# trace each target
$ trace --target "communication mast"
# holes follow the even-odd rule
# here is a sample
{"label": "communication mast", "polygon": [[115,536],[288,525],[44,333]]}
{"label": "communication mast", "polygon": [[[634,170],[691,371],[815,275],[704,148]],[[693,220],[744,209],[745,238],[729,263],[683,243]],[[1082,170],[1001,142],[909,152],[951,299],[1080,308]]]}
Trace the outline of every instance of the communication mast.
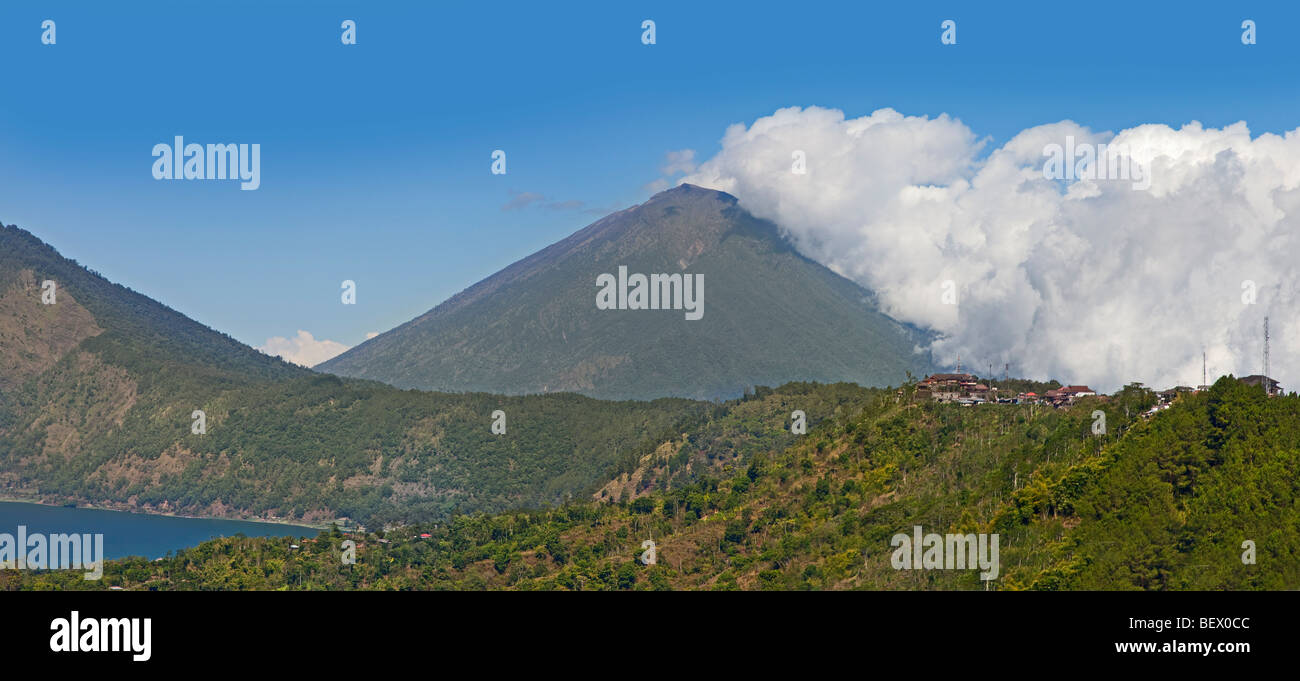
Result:
{"label": "communication mast", "polygon": [[1269,319],[1266,315],[1264,319],[1264,329],[1263,372],[1265,377],[1270,376],[1269,335]]}

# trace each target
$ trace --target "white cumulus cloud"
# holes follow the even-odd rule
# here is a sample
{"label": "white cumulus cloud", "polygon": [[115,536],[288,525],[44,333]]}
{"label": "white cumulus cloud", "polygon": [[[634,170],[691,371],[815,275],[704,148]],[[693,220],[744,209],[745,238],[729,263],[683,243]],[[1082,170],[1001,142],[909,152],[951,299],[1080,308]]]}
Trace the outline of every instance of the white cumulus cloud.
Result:
{"label": "white cumulus cloud", "polygon": [[680,173],[688,173],[692,172],[696,169],[695,158],[695,151],[691,149],[683,149],[681,150],[674,150],[666,152],[660,170],[663,175],[670,176]]}
{"label": "white cumulus cloud", "polygon": [[278,355],[286,361],[306,367],[311,367],[330,359],[348,350],[349,346],[330,340],[316,340],[311,333],[299,329],[295,338],[274,337],[270,338],[258,350],[273,356]]}
{"label": "white cumulus cloud", "polygon": [[[725,131],[721,151],[681,181],[734,193],[745,208],[780,225],[801,252],[876,292],[887,313],[941,334],[931,348],[937,362],[964,365],[982,373],[1009,362],[1013,375],[1056,379],[1110,391],[1134,379],[1157,387],[1200,384],[1203,350],[1212,375],[1261,373],[1264,316],[1270,316],[1272,372],[1290,390],[1300,386],[1300,178],[1300,130],[1252,137],[1245,122],[1211,130],[1194,121],[1178,128],[1152,123],[1114,133],[1092,131],[1069,120],[1028,128],[996,149],[954,117],[905,116],[888,108],[854,119],[836,109],[790,108]],[[1077,144],[1107,143],[1124,151],[1150,178],[1150,188],[1137,191],[1130,180],[1045,180],[1044,149],[1069,137]],[[794,152],[804,152],[806,174],[791,172]],[[944,304],[944,285],[951,281],[958,305]],[[1242,302],[1253,285],[1256,304]]]}

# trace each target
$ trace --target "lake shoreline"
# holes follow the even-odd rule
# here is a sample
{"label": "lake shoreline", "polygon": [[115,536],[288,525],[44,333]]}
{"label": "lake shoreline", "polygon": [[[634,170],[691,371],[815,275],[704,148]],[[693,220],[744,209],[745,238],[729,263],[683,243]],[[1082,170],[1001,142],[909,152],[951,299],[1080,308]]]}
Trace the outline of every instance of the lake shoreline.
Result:
{"label": "lake shoreline", "polygon": [[55,508],[72,508],[114,512],[157,517],[248,522],[272,525],[300,527],[324,531],[331,530],[332,524],[321,524],[304,521],[294,521],[275,519],[249,518],[222,516],[201,516],[133,510],[77,503],[74,507],[63,504],[46,502],[40,496],[15,496],[11,492],[0,494],[0,502],[25,503]]}

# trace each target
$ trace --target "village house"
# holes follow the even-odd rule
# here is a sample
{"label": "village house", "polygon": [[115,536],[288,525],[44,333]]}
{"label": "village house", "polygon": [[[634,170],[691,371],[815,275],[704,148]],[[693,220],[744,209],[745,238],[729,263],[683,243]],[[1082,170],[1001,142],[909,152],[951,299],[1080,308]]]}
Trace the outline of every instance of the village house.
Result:
{"label": "village house", "polygon": [[1197,392],[1189,386],[1176,386],[1174,387],[1157,393],[1158,402],[1158,406],[1171,404],[1179,397],[1184,394],[1189,394]]}
{"label": "village house", "polygon": [[1166,402],[1159,402],[1141,414],[1144,418],[1148,418],[1166,409],[1170,408],[1171,404]]}
{"label": "village house", "polygon": [[963,393],[963,385],[975,385],[974,375],[966,374],[939,373],[928,376],[918,383],[916,394],[919,399],[928,399],[943,402],[953,402],[960,398]]}
{"label": "village house", "polygon": [[1008,394],[1000,396],[997,388],[981,383],[975,375],[960,373],[938,373],[926,377],[917,384],[915,398],[921,400],[931,400],[943,403],[955,403],[967,406],[991,402],[1015,404],[1043,404],[1058,407],[1070,406],[1083,397],[1098,396],[1097,392],[1085,385],[1071,385],[1047,391],[1041,395],[1035,392],[1021,392],[1014,395]]}
{"label": "village house", "polygon": [[1060,407],[1072,405],[1077,399],[1087,396],[1096,396],[1096,392],[1084,385],[1072,385],[1056,389],[1047,391],[1044,396],[1044,400],[1049,404],[1056,407]]}
{"label": "village house", "polygon": [[997,389],[979,382],[974,375],[962,373],[939,373],[927,377],[918,383],[915,397],[945,403],[976,404],[996,400]]}

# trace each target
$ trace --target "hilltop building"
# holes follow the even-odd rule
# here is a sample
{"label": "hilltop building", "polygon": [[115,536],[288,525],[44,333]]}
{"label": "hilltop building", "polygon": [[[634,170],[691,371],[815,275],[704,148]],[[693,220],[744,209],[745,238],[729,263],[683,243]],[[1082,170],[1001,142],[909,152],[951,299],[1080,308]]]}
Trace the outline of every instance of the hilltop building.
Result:
{"label": "hilltop building", "polygon": [[1180,395],[1187,394],[1198,392],[1189,386],[1177,386],[1157,393],[1158,405],[1167,405],[1173,403]]}
{"label": "hilltop building", "polygon": [[974,375],[962,373],[938,373],[927,377],[918,383],[916,395],[917,399],[927,399],[939,402],[952,402],[966,404],[976,404],[996,400],[997,389],[979,382]]}
{"label": "hilltop building", "polygon": [[1267,395],[1271,397],[1281,395],[1282,391],[1278,381],[1263,375],[1253,375],[1240,378],[1240,381],[1247,385],[1264,387]]}
{"label": "hilltop building", "polygon": [[1072,385],[1050,390],[1041,395],[1034,392],[1023,392],[999,396],[998,389],[980,382],[975,375],[962,373],[938,373],[926,377],[917,384],[915,398],[919,400],[931,400],[936,402],[969,405],[994,402],[1012,404],[1042,404],[1058,407],[1070,406],[1082,397],[1097,396],[1096,392],[1086,385]]}
{"label": "hilltop building", "polygon": [[1072,385],[1063,387],[1059,389],[1046,391],[1043,400],[1055,407],[1069,406],[1082,397],[1091,396],[1098,394],[1086,385]]}

